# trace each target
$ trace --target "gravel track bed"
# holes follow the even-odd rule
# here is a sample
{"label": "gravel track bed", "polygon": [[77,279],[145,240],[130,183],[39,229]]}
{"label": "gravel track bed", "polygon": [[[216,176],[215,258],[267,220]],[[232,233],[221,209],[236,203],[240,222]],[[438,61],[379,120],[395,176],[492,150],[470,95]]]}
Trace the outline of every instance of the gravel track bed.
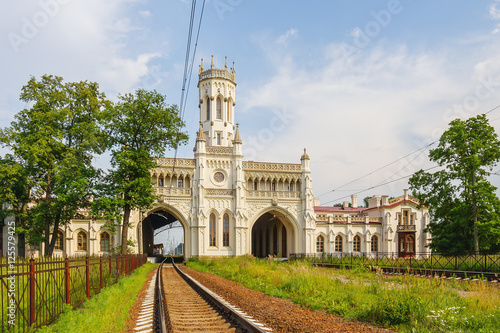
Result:
{"label": "gravel track bed", "polygon": [[249,289],[239,284],[214,274],[200,272],[181,265],[181,269],[202,284],[225,299],[230,303],[253,317],[273,329],[273,332],[298,332],[302,333],[309,332],[313,333],[324,332],[394,332],[394,331],[358,321],[349,321],[339,316],[332,315],[322,311],[316,311],[301,307],[291,301],[275,297],[269,296],[263,293]]}

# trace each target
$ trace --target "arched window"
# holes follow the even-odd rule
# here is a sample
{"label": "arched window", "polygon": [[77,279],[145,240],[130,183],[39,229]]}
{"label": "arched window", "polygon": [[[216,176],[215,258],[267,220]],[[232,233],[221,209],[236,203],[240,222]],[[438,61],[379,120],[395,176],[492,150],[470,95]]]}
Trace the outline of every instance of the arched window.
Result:
{"label": "arched window", "polygon": [[55,245],[54,249],[59,250],[64,250],[64,236],[63,232],[59,230],[57,233],[57,236]]}
{"label": "arched window", "polygon": [[178,188],[183,188],[183,178],[179,178],[178,181]]}
{"label": "arched window", "polygon": [[164,179],[162,178],[158,178],[158,187],[163,187],[164,185]]}
{"label": "arched window", "polygon": [[100,251],[110,251],[110,237],[109,233],[104,231],[104,232],[101,233],[100,238]]}
{"label": "arched window", "polygon": [[216,221],[215,214],[213,213],[210,214],[209,225],[209,246],[216,246]]}
{"label": "arched window", "polygon": [[257,181],[254,181],[253,186],[253,190],[257,190],[258,188]]}
{"label": "arched window", "polygon": [[216,119],[222,119],[221,102],[221,100],[219,96],[216,101]]}
{"label": "arched window", "polygon": [[224,214],[223,219],[223,246],[229,246],[229,218],[228,214]]}
{"label": "arched window", "polygon": [[227,121],[230,122],[231,122],[230,111],[230,105],[231,101],[229,98],[227,101]]}
{"label": "arched window", "polygon": [[379,251],[378,246],[378,237],[375,235],[374,234],[371,238],[371,252],[377,252]]}
{"label": "arched window", "polygon": [[353,239],[353,251],[356,252],[360,252],[361,250],[361,240],[359,235],[355,235]]}
{"label": "arched window", "polygon": [[77,250],[80,251],[86,251],[87,249],[87,236],[85,232],[81,231],[77,234]]}
{"label": "arched window", "polygon": [[210,120],[211,119],[210,112],[211,114],[210,105],[210,98],[207,97],[206,104],[207,102],[206,111],[206,116],[207,120]]}
{"label": "arched window", "polygon": [[321,253],[324,252],[324,239],[323,235],[319,235],[317,238],[316,243],[316,252],[317,252]]}
{"label": "arched window", "polygon": [[339,235],[337,235],[335,239],[335,252],[343,252],[343,244],[342,237]]}

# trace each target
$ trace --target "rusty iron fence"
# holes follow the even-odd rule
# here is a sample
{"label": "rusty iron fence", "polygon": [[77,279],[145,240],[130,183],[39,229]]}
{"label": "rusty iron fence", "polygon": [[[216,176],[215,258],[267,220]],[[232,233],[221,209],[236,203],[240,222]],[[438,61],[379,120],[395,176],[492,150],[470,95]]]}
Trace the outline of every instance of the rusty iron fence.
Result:
{"label": "rusty iron fence", "polygon": [[49,323],[62,313],[65,307],[76,307],[106,287],[116,282],[122,277],[131,273],[137,268],[147,262],[147,254],[136,255],[89,257],[41,258],[33,259],[0,257],[0,292],[1,296],[0,313],[1,319],[0,332],[27,332]]}
{"label": "rusty iron fence", "polygon": [[328,264],[344,266],[375,266],[383,268],[393,268],[398,270],[413,269],[439,270],[442,271],[456,271],[480,273],[500,273],[500,254],[484,254],[476,255],[472,254],[464,255],[451,255],[428,252],[407,253],[402,257],[400,253],[394,252],[357,252],[355,253],[319,253],[313,254],[295,253],[290,255],[290,259],[303,259],[320,264]]}

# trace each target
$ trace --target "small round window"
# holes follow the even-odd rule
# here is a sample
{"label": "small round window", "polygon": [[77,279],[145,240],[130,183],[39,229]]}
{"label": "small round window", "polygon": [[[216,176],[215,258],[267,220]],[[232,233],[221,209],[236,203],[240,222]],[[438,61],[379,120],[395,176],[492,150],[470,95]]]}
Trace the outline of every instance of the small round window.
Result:
{"label": "small round window", "polygon": [[221,172],[216,172],[214,175],[214,180],[219,183],[224,181],[224,174]]}

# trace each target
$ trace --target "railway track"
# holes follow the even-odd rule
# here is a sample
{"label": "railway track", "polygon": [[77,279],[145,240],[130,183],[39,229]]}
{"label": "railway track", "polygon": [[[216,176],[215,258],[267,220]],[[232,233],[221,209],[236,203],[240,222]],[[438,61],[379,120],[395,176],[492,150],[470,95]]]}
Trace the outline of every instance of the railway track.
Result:
{"label": "railway track", "polygon": [[206,288],[179,269],[170,259],[170,263],[161,263],[158,269],[155,294],[155,307],[154,332],[233,332],[237,333],[244,332],[271,332],[272,330],[266,327]]}

